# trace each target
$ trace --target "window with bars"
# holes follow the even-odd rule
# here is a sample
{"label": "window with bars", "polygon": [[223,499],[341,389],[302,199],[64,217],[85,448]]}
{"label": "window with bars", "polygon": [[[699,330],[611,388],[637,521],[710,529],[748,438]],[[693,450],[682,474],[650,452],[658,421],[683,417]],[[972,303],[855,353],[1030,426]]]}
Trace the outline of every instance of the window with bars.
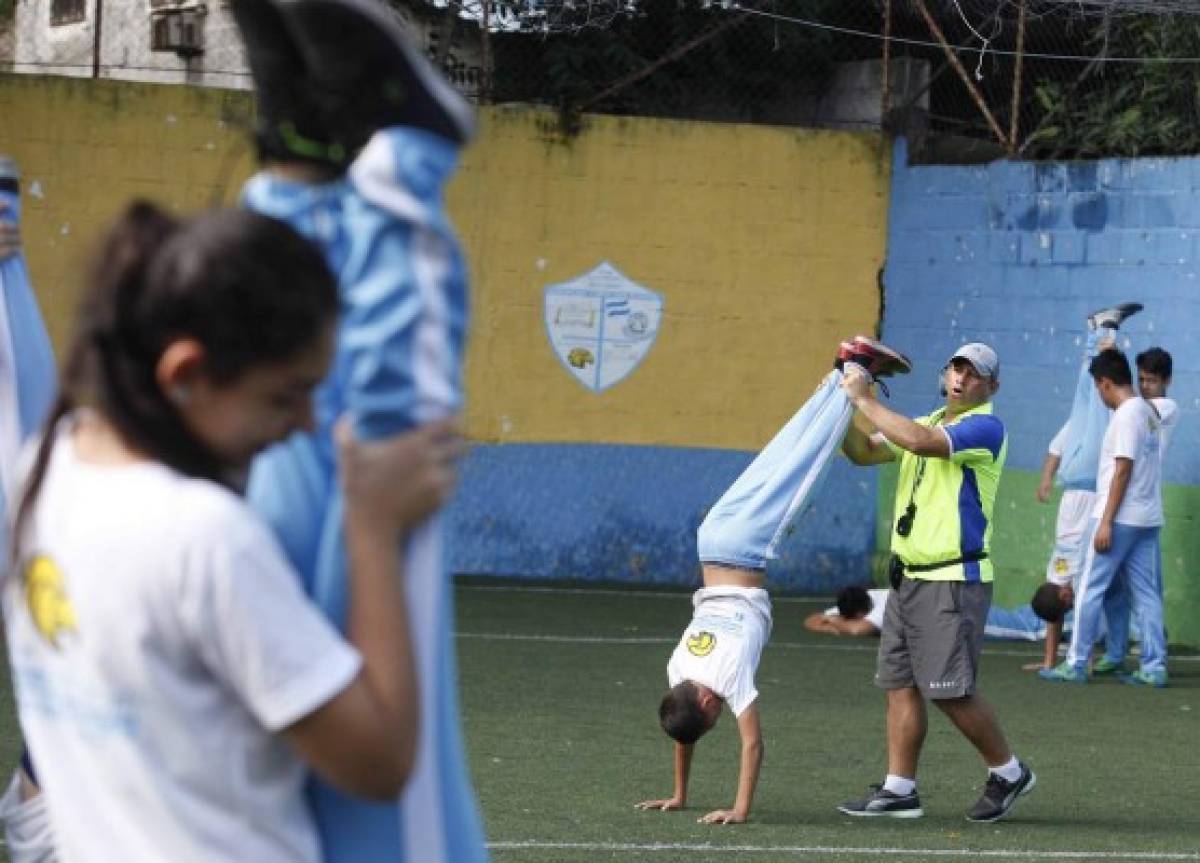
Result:
{"label": "window with bars", "polygon": [[86,20],[86,0],[51,0],[50,9],[50,26],[60,26],[80,22]]}

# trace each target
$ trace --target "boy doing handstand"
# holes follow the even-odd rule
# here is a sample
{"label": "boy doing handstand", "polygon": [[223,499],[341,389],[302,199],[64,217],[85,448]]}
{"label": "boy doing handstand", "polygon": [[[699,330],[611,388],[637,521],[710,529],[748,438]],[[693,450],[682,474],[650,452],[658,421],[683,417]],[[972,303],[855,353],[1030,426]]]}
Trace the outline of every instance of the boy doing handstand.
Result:
{"label": "boy doing handstand", "polygon": [[696,741],[714,726],[727,705],[737,721],[741,747],[739,780],[733,808],[711,811],[698,820],[716,824],[741,823],[748,819],[764,753],[754,675],[772,627],[770,601],[764,586],[766,562],[776,556],[778,544],[790,531],[846,432],[853,410],[840,384],[842,364],[853,361],[876,378],[910,371],[911,365],[904,356],[873,340],[861,336],[841,344],[835,366],[808,401],[759,454],[708,513],[698,532],[697,544],[704,586],[693,595],[693,617],[668,662],[668,690],[659,707],[660,725],[674,740],[674,792],[669,798],[648,800],[636,804],[638,809],[667,811],[685,808],[691,762]]}

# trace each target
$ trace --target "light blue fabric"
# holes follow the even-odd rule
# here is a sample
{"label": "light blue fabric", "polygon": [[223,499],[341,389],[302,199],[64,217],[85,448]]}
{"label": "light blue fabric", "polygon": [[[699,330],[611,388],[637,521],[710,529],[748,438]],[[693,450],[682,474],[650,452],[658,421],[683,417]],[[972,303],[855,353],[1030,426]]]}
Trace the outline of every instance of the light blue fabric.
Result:
{"label": "light blue fabric", "polygon": [[[341,522],[343,503],[335,478],[331,430],[339,415],[350,413],[360,436],[374,440],[459,411],[462,403],[461,370],[467,314],[466,266],[442,206],[442,188],[457,164],[457,150],[441,138],[415,130],[397,128],[378,132],[343,181],[313,187],[259,174],[246,185],[245,203],[260,212],[284,220],[319,244],[339,281],[342,314],[333,368],[316,395],[317,433],[296,435],[261,456],[254,465],[247,497],[275,529],[310,594],[336,625],[345,629],[347,609],[347,578]],[[451,584],[444,562],[439,518],[412,535],[404,552],[406,585],[421,688],[421,730],[416,771],[399,805],[371,803],[343,795],[314,776],[309,793],[328,863],[379,861],[420,863],[475,863],[487,860],[482,827],[466,767],[458,707]]]}
{"label": "light blue fabric", "polygon": [[[0,405],[0,410],[16,412],[20,440],[25,441],[39,430],[47,415],[57,389],[56,366],[51,344],[32,289],[23,255],[19,253],[0,261],[0,294],[3,298],[8,328],[0,336],[8,341],[14,364],[15,404]],[[20,223],[20,197],[7,191],[0,191],[0,199],[9,209],[0,218]],[[0,524],[7,524],[8,503],[5,489],[0,488]],[[7,530],[0,546],[0,552],[7,558]],[[11,460],[10,469],[15,468],[15,453],[5,453],[4,457]]]}
{"label": "light blue fabric", "polygon": [[1097,634],[1104,638],[1105,656],[1110,662],[1119,665],[1123,663],[1128,650],[1131,626],[1131,597],[1127,573],[1122,568],[1111,580],[1102,602],[1102,625]]}
{"label": "light blue fabric", "polygon": [[[1142,527],[1113,523],[1111,549],[1105,553],[1096,553],[1092,542],[1100,521],[1094,518],[1088,533],[1085,567],[1076,596],[1076,625],[1067,659],[1077,670],[1084,671],[1093,645],[1100,635],[1100,619],[1107,592],[1123,566],[1136,611],[1141,639],[1141,669],[1148,672],[1166,671],[1167,649],[1164,626],[1161,575],[1160,527]],[[1122,661],[1124,653],[1123,648],[1120,655],[1108,654],[1112,660]],[[1127,611],[1123,619],[1128,620]]]}
{"label": "light blue fabric", "polygon": [[[1046,622],[1037,616],[1030,605],[1026,605],[1010,609],[993,605],[989,607],[985,625],[985,637],[990,639],[1009,640],[1039,641],[1045,638]],[[1064,630],[1070,627],[1070,614],[1064,622]]]}
{"label": "light blue fabric", "polygon": [[1098,328],[1088,332],[1086,353],[1077,380],[1074,398],[1068,421],[1066,438],[1057,475],[1064,488],[1095,491],[1101,446],[1111,413],[1100,398],[1088,369],[1091,360],[1096,354],[1099,341],[1112,335],[1113,331],[1107,328]]}
{"label": "light blue fabric", "polygon": [[794,528],[826,471],[830,458],[845,436],[854,408],[840,386],[841,372],[832,370],[822,381],[815,393],[774,437],[714,505],[700,526],[697,538],[698,555],[701,562],[759,569],[776,556],[778,546]]}

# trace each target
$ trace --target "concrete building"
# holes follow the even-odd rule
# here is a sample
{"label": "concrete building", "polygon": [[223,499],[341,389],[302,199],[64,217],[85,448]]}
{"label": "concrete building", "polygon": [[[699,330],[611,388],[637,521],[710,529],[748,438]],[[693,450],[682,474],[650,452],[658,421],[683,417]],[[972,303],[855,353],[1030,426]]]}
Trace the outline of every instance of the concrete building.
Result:
{"label": "concrete building", "polygon": [[[194,0],[24,0],[17,4],[13,31],[12,70],[21,73],[106,78],[161,83],[183,83],[211,87],[250,89],[251,80],[228,0],[205,3]],[[469,96],[476,96],[482,63],[478,28],[472,22],[460,20],[445,61],[447,76]],[[416,2],[411,8],[396,12],[430,55],[436,56],[443,13]]]}

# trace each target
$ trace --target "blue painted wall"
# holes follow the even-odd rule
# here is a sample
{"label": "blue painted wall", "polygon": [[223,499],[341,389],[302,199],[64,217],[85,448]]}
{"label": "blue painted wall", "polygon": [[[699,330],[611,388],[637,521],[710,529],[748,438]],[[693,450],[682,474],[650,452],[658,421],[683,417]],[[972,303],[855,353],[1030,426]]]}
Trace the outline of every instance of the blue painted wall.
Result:
{"label": "blue painted wall", "polygon": [[[475,446],[463,466],[461,488],[448,511],[452,572],[554,579],[608,580],[642,584],[696,584],[699,575],[694,534],[709,507],[750,461],[754,454],[732,450],[610,445],[511,444]],[[867,579],[873,546],[875,473],[854,469],[841,459],[833,464],[809,511],[803,515],[779,559],[768,568],[768,582],[777,590],[828,594],[839,586]]]}
{"label": "blue painted wall", "polygon": [[1200,392],[1195,373],[1200,366],[1200,346],[1191,337],[1200,321],[1200,255],[1200,159],[1107,160],[1087,163],[994,163],[983,167],[909,166],[903,141],[895,147],[885,285],[884,336],[916,361],[915,374],[894,384],[894,404],[908,413],[924,412],[937,403],[937,373],[945,360],[963,341],[984,340],[998,349],[1004,371],[997,406],[1010,431],[1009,467],[1038,470],[1047,444],[1068,413],[1081,357],[1087,312],[1129,299],[1144,302],[1146,309],[1122,327],[1120,345],[1132,353],[1161,344],[1175,356],[1175,381],[1171,393],[1184,412],[1167,463],[1167,481],[1192,485],[1200,483],[1200,425],[1195,421]]}
{"label": "blue painted wall", "polygon": [[[1167,522],[1162,538],[1167,624],[1173,641],[1200,645],[1200,523],[1200,422],[1196,422],[1200,399],[1200,344],[1192,337],[1200,321],[1200,158],[1107,160],[1088,163],[998,163],[976,167],[908,166],[903,145],[894,150],[883,320],[884,339],[912,355],[917,370],[893,385],[893,405],[909,414],[925,413],[937,404],[937,374],[947,357],[963,342],[982,339],[996,347],[1002,361],[1001,388],[995,405],[1010,434],[1009,458],[997,505],[993,555],[998,570],[996,599],[1006,606],[1025,602],[1043,578],[1052,540],[1056,508],[1034,502],[1037,475],[1049,441],[1068,414],[1082,355],[1087,313],[1123,301],[1141,301],[1146,309],[1122,326],[1118,344],[1131,355],[1157,344],[1174,356],[1174,380],[1170,392],[1182,411],[1166,462],[1164,500]],[[880,545],[885,544],[892,502],[889,496],[880,506]]]}

